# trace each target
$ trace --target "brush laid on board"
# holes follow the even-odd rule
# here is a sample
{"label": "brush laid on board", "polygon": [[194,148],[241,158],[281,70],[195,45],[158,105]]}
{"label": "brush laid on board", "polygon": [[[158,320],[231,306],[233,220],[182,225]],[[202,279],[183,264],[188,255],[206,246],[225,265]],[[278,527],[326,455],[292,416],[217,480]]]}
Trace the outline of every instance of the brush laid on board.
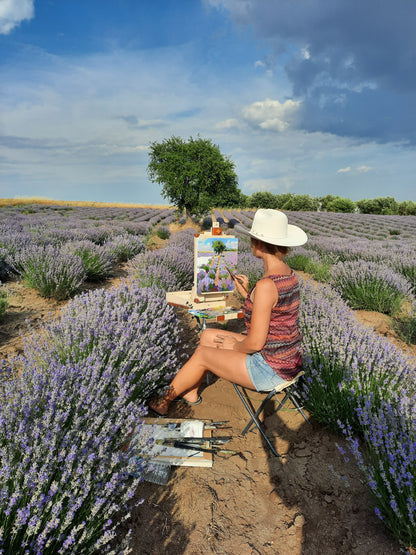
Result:
{"label": "brush laid on board", "polygon": [[[205,422],[204,423],[204,429],[207,430],[220,430],[231,429],[231,426],[227,426],[228,422],[229,423],[228,419],[227,421]],[[167,428],[173,431],[174,430],[180,428],[180,423],[173,422],[169,422],[165,423],[162,422],[157,424],[160,427]]]}
{"label": "brush laid on board", "polygon": [[[188,438],[183,438],[183,440],[174,439],[156,440],[156,444],[168,447],[172,447],[185,450],[193,450],[199,452],[203,452],[215,454],[217,453],[226,454],[236,454],[236,451],[227,449],[223,449],[214,445],[211,447],[204,447],[198,444],[193,443],[185,441]],[[204,442],[210,444],[210,441],[206,438]]]}
{"label": "brush laid on board", "polygon": [[208,443],[212,445],[222,445],[229,442],[233,438],[230,436],[208,437],[196,437],[184,436],[186,437],[169,438],[165,438],[157,440],[156,439],[156,443],[161,442],[165,445],[168,445],[177,441],[201,445]]}

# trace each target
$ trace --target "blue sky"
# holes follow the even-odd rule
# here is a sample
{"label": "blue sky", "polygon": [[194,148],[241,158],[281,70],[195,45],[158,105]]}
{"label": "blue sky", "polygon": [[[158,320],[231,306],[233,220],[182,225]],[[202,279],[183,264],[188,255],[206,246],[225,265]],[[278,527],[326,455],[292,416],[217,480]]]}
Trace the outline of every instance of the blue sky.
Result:
{"label": "blue sky", "polygon": [[55,199],[164,204],[159,185],[151,183],[147,175],[149,143],[173,136],[210,138],[235,164],[241,190],[247,195],[260,190],[316,196],[331,194],[354,199],[394,196],[398,201],[416,200],[416,3],[412,0],[295,0],[0,0],[0,198],[35,196]]}

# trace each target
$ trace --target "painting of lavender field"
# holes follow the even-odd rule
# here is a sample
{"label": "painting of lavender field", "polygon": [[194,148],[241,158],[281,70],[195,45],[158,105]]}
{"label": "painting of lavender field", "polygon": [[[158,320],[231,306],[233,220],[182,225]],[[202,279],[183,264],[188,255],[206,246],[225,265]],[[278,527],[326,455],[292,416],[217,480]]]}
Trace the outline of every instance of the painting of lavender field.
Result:
{"label": "painting of lavender field", "polygon": [[238,245],[238,239],[234,237],[210,237],[208,238],[199,238],[196,243],[196,288],[198,294],[205,293],[230,292],[234,290],[234,283],[228,270],[236,273]]}

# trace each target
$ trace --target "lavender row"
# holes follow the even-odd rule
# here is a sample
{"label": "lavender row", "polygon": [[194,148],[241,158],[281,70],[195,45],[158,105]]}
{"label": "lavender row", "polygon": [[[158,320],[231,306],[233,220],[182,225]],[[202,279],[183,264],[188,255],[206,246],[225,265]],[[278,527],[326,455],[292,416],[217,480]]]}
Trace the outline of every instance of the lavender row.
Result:
{"label": "lavender row", "polygon": [[194,274],[194,240],[195,230],[191,229],[187,229],[179,232],[172,236],[169,240],[164,248],[152,251],[146,251],[136,256],[129,262],[128,269],[129,275],[133,276],[141,286],[156,286],[166,291],[179,291],[191,289],[193,284]]}
{"label": "lavender row", "polygon": [[79,291],[85,281],[97,281],[110,276],[116,262],[125,262],[140,252],[144,250],[145,246],[142,237],[131,235],[117,236],[100,246],[88,240],[69,241],[61,245],[41,245],[33,244],[25,234],[12,234],[2,238],[4,244],[10,248],[0,250],[0,276],[4,279],[11,276],[16,275],[22,278],[28,286],[37,289],[42,296],[55,298],[61,300],[69,298]]}
{"label": "lavender row", "polygon": [[[303,333],[305,381],[300,393],[316,420],[336,431],[340,428],[344,431],[350,448],[363,474],[363,478],[374,496],[376,513],[390,530],[395,538],[406,548],[416,545],[416,370],[415,361],[405,355],[385,338],[379,336],[359,324],[341,297],[329,286],[316,287],[305,283],[302,287],[302,306],[300,314],[300,325]],[[341,447],[347,461],[348,457]]]}
{"label": "lavender row", "polygon": [[[140,478],[131,478],[128,465],[130,454],[123,446],[134,428],[141,425],[141,418],[145,412],[142,402],[156,389],[164,388],[179,364],[180,325],[172,308],[166,305],[165,296],[157,289],[140,288],[135,284],[126,282],[116,289],[95,291],[81,295],[67,304],[59,321],[50,323],[26,342],[23,356],[10,368],[0,384],[1,405],[0,412],[0,553],[127,553],[128,537],[122,538],[117,530],[120,521],[129,518],[129,507]],[[117,551],[111,551],[110,546],[117,536]]]}

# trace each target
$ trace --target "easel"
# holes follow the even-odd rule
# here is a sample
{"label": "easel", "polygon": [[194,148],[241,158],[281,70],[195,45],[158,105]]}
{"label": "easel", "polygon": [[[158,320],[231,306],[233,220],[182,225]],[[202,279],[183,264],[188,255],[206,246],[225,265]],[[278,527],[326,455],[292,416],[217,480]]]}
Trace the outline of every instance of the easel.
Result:
{"label": "easel", "polygon": [[242,310],[227,306],[228,298],[233,292],[234,285],[227,290],[213,291],[198,291],[198,246],[206,240],[217,238],[224,241],[233,240],[237,246],[237,238],[231,235],[223,235],[222,230],[218,222],[214,222],[210,232],[206,232],[194,235],[194,276],[193,287],[191,291],[187,291],[167,292],[166,297],[168,304],[184,308],[196,319],[199,331],[205,329],[207,321],[223,322],[227,320],[244,317]]}

